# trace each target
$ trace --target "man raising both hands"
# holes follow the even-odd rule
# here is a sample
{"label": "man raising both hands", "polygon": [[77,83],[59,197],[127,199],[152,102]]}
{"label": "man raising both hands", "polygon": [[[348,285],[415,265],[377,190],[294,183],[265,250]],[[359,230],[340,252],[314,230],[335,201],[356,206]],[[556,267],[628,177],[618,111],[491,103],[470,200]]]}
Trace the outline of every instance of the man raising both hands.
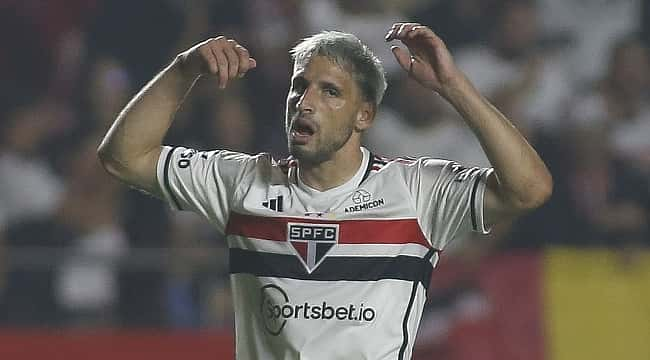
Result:
{"label": "man raising both hands", "polygon": [[409,49],[391,48],[401,67],[427,90],[436,92],[454,106],[479,139],[494,168],[466,168],[454,162],[431,158],[383,158],[361,146],[361,135],[372,123],[386,87],[383,69],[377,58],[352,34],[325,31],[302,40],[292,51],[294,66],[284,122],[291,159],[276,162],[266,154],[250,155],[223,150],[202,151],[162,145],[162,140],[186,94],[200,76],[213,76],[222,89],[258,64],[235,40],[218,37],[202,42],[181,54],[130,101],[108,132],[99,149],[100,158],[108,172],[127,183],[167,201],[174,208],[198,212],[226,234],[229,247],[231,282],[236,314],[236,351],[238,359],[410,359],[432,271],[444,247],[455,237],[472,230],[486,234],[491,224],[542,205],[552,193],[552,179],[541,158],[509,121],[480,95],[456,66],[443,41],[427,27],[412,23],[396,23],[387,31],[386,41],[399,40]]}

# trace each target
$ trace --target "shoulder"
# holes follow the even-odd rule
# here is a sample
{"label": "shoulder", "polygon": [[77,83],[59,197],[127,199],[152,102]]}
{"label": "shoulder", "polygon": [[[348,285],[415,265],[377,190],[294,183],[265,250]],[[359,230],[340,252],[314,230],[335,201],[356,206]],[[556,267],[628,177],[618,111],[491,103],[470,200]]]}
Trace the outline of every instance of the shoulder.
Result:
{"label": "shoulder", "polygon": [[395,171],[407,174],[418,172],[425,168],[444,168],[445,166],[453,164],[454,162],[447,160],[428,157],[419,157],[405,156],[389,157],[373,154],[370,165],[371,173],[376,172],[393,172]]}
{"label": "shoulder", "polygon": [[214,176],[237,181],[252,174],[270,167],[272,163],[271,155],[265,153],[251,154],[240,152],[220,149],[216,150],[200,150],[180,146],[176,147],[166,145],[161,153],[161,158],[158,162],[164,162],[164,171],[171,167],[176,168],[180,171],[189,170],[195,177],[204,178],[207,176]]}
{"label": "shoulder", "polygon": [[293,157],[286,157],[277,159],[266,153],[261,153],[256,155],[254,159],[255,163],[256,176],[265,183],[272,184],[288,184],[291,178],[296,176],[297,162]]}
{"label": "shoulder", "polygon": [[471,177],[475,174],[483,171],[487,169],[481,167],[464,165],[456,161],[445,159],[430,157],[416,157],[404,156],[390,159],[379,156],[375,163],[379,165],[373,165],[373,171],[375,166],[381,169],[386,169],[388,174],[392,170],[401,174],[407,179],[416,179],[424,180],[425,178],[436,179],[442,177],[450,177],[457,181],[463,181]]}

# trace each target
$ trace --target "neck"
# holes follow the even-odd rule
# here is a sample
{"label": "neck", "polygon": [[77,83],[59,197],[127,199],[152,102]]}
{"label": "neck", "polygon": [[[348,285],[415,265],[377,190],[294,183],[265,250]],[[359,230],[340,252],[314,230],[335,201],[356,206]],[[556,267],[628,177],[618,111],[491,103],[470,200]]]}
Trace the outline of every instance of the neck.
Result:
{"label": "neck", "polygon": [[361,165],[363,158],[363,154],[359,146],[342,149],[338,151],[328,160],[318,163],[299,162],[299,175],[301,180],[310,187],[319,191],[323,191],[334,188],[343,184],[352,178],[356,173]]}

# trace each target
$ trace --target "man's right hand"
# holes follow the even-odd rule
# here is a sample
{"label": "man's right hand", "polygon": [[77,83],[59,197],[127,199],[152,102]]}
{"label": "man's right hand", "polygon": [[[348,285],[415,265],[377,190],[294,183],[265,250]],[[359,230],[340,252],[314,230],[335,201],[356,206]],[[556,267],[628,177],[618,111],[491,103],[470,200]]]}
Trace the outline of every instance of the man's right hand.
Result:
{"label": "man's right hand", "polygon": [[243,77],[249,69],[256,68],[256,60],[251,57],[248,50],[233,39],[229,39],[223,36],[212,38],[198,44],[178,55],[177,60],[180,65],[182,70],[187,76],[198,77],[202,75],[212,75],[218,77],[218,82],[219,88],[224,89],[227,85],[229,80]]}

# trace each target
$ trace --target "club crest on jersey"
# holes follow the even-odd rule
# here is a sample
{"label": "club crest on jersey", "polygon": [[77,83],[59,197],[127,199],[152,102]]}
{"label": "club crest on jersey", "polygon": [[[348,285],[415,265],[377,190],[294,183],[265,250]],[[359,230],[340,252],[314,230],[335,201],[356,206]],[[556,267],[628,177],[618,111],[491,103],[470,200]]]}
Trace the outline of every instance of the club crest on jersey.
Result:
{"label": "club crest on jersey", "polygon": [[338,243],[339,233],[339,224],[333,224],[295,223],[289,222],[287,225],[287,240],[292,246],[296,253],[307,270],[310,273],[317,268],[334,245]]}

